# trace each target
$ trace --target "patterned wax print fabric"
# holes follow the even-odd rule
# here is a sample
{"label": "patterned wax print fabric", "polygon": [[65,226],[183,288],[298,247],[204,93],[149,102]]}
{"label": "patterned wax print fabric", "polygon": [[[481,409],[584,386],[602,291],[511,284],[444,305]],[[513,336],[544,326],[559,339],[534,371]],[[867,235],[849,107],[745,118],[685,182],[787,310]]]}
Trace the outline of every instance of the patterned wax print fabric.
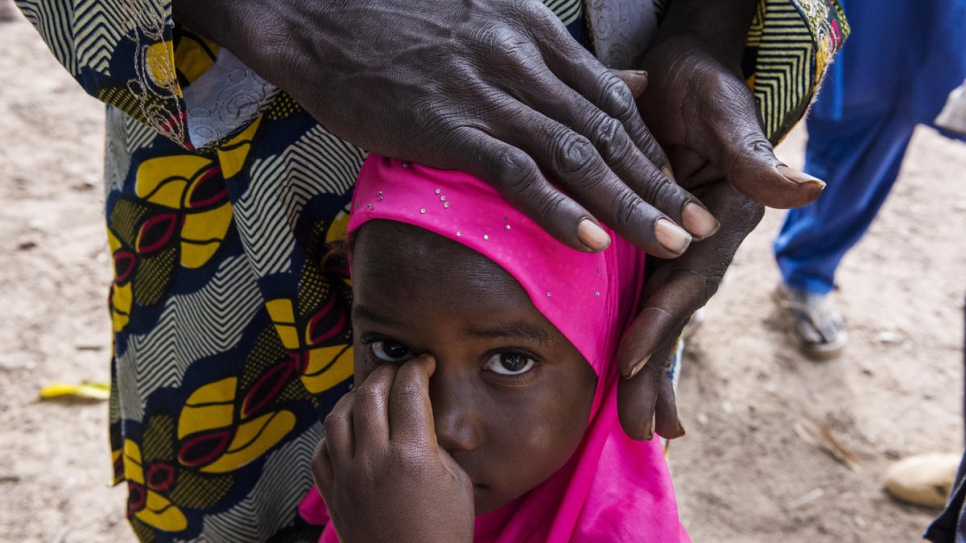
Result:
{"label": "patterned wax print fabric", "polygon": [[[320,420],[349,387],[352,372],[351,331],[348,320],[351,295],[344,262],[323,257],[344,234],[352,186],[366,153],[328,132],[287,95],[257,76],[231,54],[172,21],[170,0],[17,0],[19,6],[63,65],[91,95],[108,104],[105,173],[107,235],[116,273],[108,302],[114,330],[110,432],[116,482],[128,487],[127,515],[137,537],[145,543],[180,542],[242,543],[316,541],[320,531],[299,519],[296,505],[313,484],[308,464],[321,430]],[[749,38],[748,73],[772,138],[800,117],[828,63],[848,29],[835,5],[812,1],[762,0]],[[579,40],[586,41],[581,0],[547,0],[548,4]]]}

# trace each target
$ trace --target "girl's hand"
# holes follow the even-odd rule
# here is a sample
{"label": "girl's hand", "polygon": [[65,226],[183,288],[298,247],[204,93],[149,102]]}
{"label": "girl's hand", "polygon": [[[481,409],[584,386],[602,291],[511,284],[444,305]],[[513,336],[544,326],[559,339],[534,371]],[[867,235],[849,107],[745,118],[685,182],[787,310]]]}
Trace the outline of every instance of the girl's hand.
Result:
{"label": "girl's hand", "polygon": [[315,481],[327,505],[335,528],[342,543],[400,542],[427,543],[469,543],[473,540],[474,517],[474,494],[470,478],[437,443],[429,394],[429,379],[435,369],[435,361],[430,355],[423,355],[398,367],[391,365],[380,366],[358,387],[344,396],[324,420],[325,434],[316,449],[312,464]]}

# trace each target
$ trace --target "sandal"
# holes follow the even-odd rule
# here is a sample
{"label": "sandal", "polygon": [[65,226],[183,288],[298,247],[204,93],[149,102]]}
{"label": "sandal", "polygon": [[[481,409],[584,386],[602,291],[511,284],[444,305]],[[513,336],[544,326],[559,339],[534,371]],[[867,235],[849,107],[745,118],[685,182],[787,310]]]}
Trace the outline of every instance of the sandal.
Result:
{"label": "sandal", "polygon": [[813,293],[792,288],[782,284],[775,290],[775,297],[785,319],[789,332],[802,352],[810,358],[824,360],[834,358],[841,354],[847,342],[844,318],[831,302],[828,295]]}

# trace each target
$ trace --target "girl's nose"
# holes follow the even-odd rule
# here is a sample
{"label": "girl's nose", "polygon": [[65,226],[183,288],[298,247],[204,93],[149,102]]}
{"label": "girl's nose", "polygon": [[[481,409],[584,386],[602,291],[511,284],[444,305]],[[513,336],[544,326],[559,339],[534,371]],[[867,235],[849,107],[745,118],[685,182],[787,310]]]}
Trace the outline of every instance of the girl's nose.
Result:
{"label": "girl's nose", "polygon": [[437,362],[437,369],[430,381],[430,394],[434,418],[435,429],[439,446],[452,455],[476,449],[482,441],[482,407],[475,399],[472,383],[467,382],[476,375],[453,375],[445,371],[440,371],[441,364]]}

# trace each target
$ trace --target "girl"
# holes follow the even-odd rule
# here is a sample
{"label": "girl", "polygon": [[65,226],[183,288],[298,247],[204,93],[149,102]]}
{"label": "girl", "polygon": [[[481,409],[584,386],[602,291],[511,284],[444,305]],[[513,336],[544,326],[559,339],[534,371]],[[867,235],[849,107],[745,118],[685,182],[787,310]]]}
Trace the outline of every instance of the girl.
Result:
{"label": "girl", "polygon": [[622,430],[617,418],[615,353],[619,339],[635,313],[643,278],[644,254],[618,236],[604,253],[583,253],[563,246],[510,206],[492,187],[464,173],[436,170],[371,155],[359,175],[349,226],[349,253],[353,271],[353,305],[355,390],[343,398],[325,421],[326,434],[316,452],[313,468],[322,499],[312,491],[301,504],[303,517],[326,526],[322,542],[418,541],[423,542],[545,542],[690,541],[679,521],[673,491],[660,443],[632,441]]}

